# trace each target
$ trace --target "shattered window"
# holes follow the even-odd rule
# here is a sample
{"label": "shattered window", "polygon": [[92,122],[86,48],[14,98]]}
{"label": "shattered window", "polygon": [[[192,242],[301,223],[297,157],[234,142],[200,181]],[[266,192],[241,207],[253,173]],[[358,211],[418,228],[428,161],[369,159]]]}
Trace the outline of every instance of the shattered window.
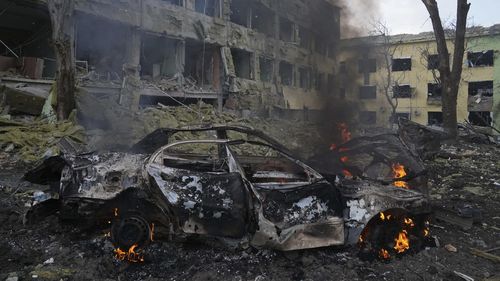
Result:
{"label": "shattered window", "polygon": [[230,21],[239,25],[243,26],[248,27],[249,17],[250,8],[247,1],[243,0],[232,0],[230,6],[231,13],[230,17]]}
{"label": "shattered window", "polygon": [[293,23],[289,20],[285,18],[281,17],[280,18],[280,30],[279,34],[280,40],[287,42],[291,42],[295,41],[294,38],[294,30]]}
{"label": "shattered window", "polygon": [[243,50],[237,49],[231,49],[236,75],[238,77],[246,79],[252,79],[252,53]]}
{"label": "shattered window", "polygon": [[493,81],[480,81],[476,82],[469,82],[468,87],[468,92],[469,96],[476,96],[476,95],[492,97],[493,95]]}
{"label": "shattered window", "polygon": [[428,83],[428,98],[441,98],[442,94],[442,89],[440,84],[434,83]]}
{"label": "shattered window", "polygon": [[220,7],[220,0],[195,0],[195,11],[201,13],[205,14],[212,17],[217,17],[221,14],[219,13]]}
{"label": "shattered window", "polygon": [[469,67],[470,67],[493,66],[494,64],[494,54],[493,50],[487,50],[489,51],[475,52],[468,52],[467,55],[467,62]]}
{"label": "shattered window", "polygon": [[300,68],[299,69],[299,73],[300,85],[299,83],[300,88],[307,89],[309,89],[311,86],[311,69],[306,67],[302,67]]}
{"label": "shattered window", "polygon": [[312,45],[312,41],[313,41],[311,34],[311,31],[302,26],[299,26],[299,30],[300,46],[302,48],[310,50]]}
{"label": "shattered window", "polygon": [[443,121],[443,116],[442,112],[428,112],[428,125],[442,125]]}
{"label": "shattered window", "polygon": [[201,172],[228,172],[227,157],[222,157],[219,152],[224,150],[219,150],[222,144],[216,143],[192,142],[187,143],[181,143],[173,146],[163,151],[163,164],[168,167]]}
{"label": "shattered window", "polygon": [[279,67],[279,72],[282,84],[288,86],[292,86],[293,84],[293,68],[292,64],[282,61],[281,60]]}
{"label": "shattered window", "polygon": [[476,126],[485,127],[490,127],[492,124],[492,116],[491,112],[483,111],[470,111],[469,114],[468,119],[471,124]]}
{"label": "shattered window", "polygon": [[269,58],[264,57],[260,57],[259,59],[260,73],[260,80],[264,82],[271,82],[273,77],[273,60]]}
{"label": "shattered window", "polygon": [[410,85],[397,85],[393,87],[393,97],[396,98],[411,98],[411,89]]}
{"label": "shattered window", "polygon": [[428,65],[428,69],[431,70],[438,69],[439,65],[439,55],[435,54],[431,54],[433,55],[428,55],[427,59]]}
{"label": "shattered window", "polygon": [[264,5],[260,3],[256,3],[252,11],[252,28],[261,33],[265,34],[270,37],[275,37],[275,32],[274,25],[275,27],[274,16],[274,12],[270,9]]}
{"label": "shattered window", "polygon": [[412,67],[412,62],[411,58],[395,58],[393,59],[392,60],[392,70],[393,72],[404,71],[411,71]]}

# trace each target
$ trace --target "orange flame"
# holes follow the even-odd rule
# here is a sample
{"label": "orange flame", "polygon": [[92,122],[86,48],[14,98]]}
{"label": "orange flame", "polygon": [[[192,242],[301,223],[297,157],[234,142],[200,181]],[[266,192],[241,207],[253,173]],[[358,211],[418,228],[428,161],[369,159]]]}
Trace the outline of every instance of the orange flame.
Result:
{"label": "orange flame", "polygon": [[352,178],[354,176],[347,170],[345,169],[341,172],[343,172],[344,176]]}
{"label": "orange flame", "polygon": [[117,259],[122,261],[127,260],[128,262],[135,263],[144,262],[144,256],[140,252],[136,252],[135,250],[138,246],[139,245],[135,244],[126,252],[124,251],[119,248],[114,250],[115,256]]}
{"label": "orange flame", "polygon": [[404,218],[404,220],[405,224],[411,226],[409,227],[414,227],[415,225],[412,219],[410,218]]}
{"label": "orange flame", "polygon": [[386,260],[390,258],[390,256],[389,252],[385,249],[381,248],[383,249],[380,249],[379,253],[379,257],[383,259],[387,259]]}
{"label": "orange flame", "polygon": [[[404,166],[398,163],[394,164],[392,164],[393,178],[396,179],[404,178],[407,174]],[[404,181],[394,181],[393,184],[394,186],[402,188],[409,189],[408,183]]]}
{"label": "orange flame", "polygon": [[397,238],[395,238],[395,244],[394,248],[398,253],[402,253],[409,249],[410,245],[410,241],[409,241],[407,232],[408,231],[404,230],[403,231],[399,233]]}
{"label": "orange flame", "polygon": [[117,217],[118,217],[118,208],[114,208],[114,216]]}

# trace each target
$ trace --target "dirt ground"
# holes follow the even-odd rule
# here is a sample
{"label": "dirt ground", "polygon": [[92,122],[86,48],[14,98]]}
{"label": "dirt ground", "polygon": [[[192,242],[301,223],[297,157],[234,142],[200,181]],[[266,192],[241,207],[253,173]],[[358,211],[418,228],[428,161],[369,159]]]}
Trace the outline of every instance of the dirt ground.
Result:
{"label": "dirt ground", "polygon": [[[0,280],[198,280],[466,280],[456,275],[454,271],[470,276],[475,280],[500,280],[500,264],[471,254],[470,247],[484,250],[500,248],[500,150],[498,146],[461,143],[454,146],[445,146],[436,159],[426,162],[431,180],[431,194],[433,203],[453,211],[468,208],[476,213],[477,221],[471,229],[464,231],[460,227],[440,221],[432,221],[431,233],[439,242],[439,247],[429,248],[387,261],[364,262],[358,258],[356,247],[332,248],[287,252],[254,249],[236,250],[215,242],[198,239],[182,242],[156,242],[149,247],[144,264],[130,264],[118,261],[113,256],[113,248],[108,238],[101,232],[88,232],[72,225],[60,224],[56,215],[32,225],[23,225],[23,215],[28,208],[35,190],[42,190],[47,187],[35,186],[19,180],[27,168],[10,162],[11,157],[4,153],[0,155],[0,262]],[[451,252],[444,248],[448,244],[454,245],[458,252]],[[500,255],[500,250],[492,250],[492,254]]]}

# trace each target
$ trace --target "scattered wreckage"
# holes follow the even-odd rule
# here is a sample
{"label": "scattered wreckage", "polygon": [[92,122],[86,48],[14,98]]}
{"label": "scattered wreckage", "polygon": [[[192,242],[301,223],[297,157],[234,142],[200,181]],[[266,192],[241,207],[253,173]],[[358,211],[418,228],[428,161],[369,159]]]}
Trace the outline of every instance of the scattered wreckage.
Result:
{"label": "scattered wreckage", "polygon": [[[25,175],[25,179],[33,183],[50,185],[60,197],[36,205],[28,214],[33,221],[43,213],[58,212],[62,219],[75,220],[93,225],[111,224],[110,234],[120,257],[137,261],[137,249],[144,248],[151,240],[161,237],[204,235],[250,243],[253,247],[266,247],[285,251],[320,247],[359,244],[364,252],[388,258],[390,252],[396,254],[405,252],[413,242],[428,236],[427,218],[429,211],[424,168],[395,135],[356,138],[307,161],[300,160],[278,142],[259,131],[247,127],[229,126],[214,126],[180,129],[160,129],[149,135],[126,152],[94,153],[75,155],[67,154],[46,159],[42,164]],[[399,173],[395,178],[390,167],[397,163],[403,168],[404,177]]]}

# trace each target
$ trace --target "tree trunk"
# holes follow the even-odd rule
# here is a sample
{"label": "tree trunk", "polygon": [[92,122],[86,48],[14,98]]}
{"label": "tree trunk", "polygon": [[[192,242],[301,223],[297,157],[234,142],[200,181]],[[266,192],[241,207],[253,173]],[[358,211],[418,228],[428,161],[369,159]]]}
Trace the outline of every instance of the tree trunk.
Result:
{"label": "tree trunk", "polygon": [[75,68],[74,25],[74,20],[73,16],[74,10],[74,0],[48,0],[47,4],[50,15],[52,27],[52,37],[56,60],[56,87],[57,99],[56,112],[59,120],[67,119],[72,111],[75,107]]}
{"label": "tree trunk", "polygon": [[442,92],[443,128],[450,138],[456,138],[458,134],[457,121],[457,101],[459,86],[461,80],[463,59],[465,48],[466,21],[470,5],[466,0],[457,0],[457,16],[456,31],[454,41],[453,69],[451,69],[449,56],[449,52],[447,47],[445,33],[442,24],[436,0],[422,0],[428,11],[432,22],[436,40],[439,59],[439,70]]}

